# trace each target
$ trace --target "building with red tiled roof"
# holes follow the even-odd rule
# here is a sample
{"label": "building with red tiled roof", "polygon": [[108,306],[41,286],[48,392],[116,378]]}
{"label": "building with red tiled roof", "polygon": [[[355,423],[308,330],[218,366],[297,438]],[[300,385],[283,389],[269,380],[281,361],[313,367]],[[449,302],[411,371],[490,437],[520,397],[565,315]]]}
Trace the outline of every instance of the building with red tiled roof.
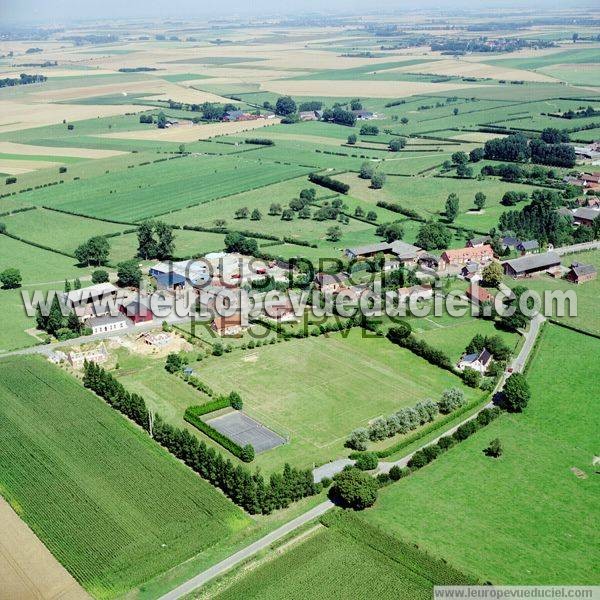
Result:
{"label": "building with red tiled roof", "polygon": [[446,250],[441,254],[440,269],[445,269],[450,266],[462,266],[469,262],[476,262],[483,263],[491,261],[494,257],[492,248],[488,243],[480,246]]}

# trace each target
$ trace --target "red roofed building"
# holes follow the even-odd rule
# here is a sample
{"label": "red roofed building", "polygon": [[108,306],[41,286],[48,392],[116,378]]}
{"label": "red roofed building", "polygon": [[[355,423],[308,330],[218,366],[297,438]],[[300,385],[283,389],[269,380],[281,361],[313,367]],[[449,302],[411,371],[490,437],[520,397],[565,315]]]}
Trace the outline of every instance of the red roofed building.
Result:
{"label": "red roofed building", "polygon": [[223,337],[232,336],[236,336],[242,333],[243,329],[241,314],[238,312],[229,316],[216,316],[214,319],[211,327],[217,334]]}
{"label": "red roofed building", "polygon": [[469,247],[444,251],[441,256],[440,265],[440,269],[443,270],[451,266],[462,266],[469,262],[474,262],[485,263],[491,261],[494,257],[492,248],[488,243],[481,246]]}
{"label": "red roofed building", "polygon": [[466,295],[473,304],[479,305],[485,302],[493,302],[495,297],[485,289],[477,285],[470,285],[466,292]]}

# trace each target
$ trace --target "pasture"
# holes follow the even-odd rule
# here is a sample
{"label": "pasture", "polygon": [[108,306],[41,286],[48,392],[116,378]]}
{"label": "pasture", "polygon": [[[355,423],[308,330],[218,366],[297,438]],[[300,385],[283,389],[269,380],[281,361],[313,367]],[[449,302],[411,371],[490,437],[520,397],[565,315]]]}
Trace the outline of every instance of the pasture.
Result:
{"label": "pasture", "polygon": [[[446,559],[457,567],[483,580],[499,584],[594,584],[594,565],[600,558],[592,537],[593,524],[599,515],[596,500],[599,485],[591,461],[597,452],[594,441],[598,423],[598,397],[594,390],[600,373],[597,365],[598,340],[552,325],[546,325],[527,375],[533,396],[522,414],[506,414],[409,478],[382,490],[376,509],[363,513],[367,521]],[[500,459],[488,458],[482,450],[497,436],[505,448]],[[573,468],[581,469],[583,477],[576,477]],[[533,509],[532,498],[538,499]]]}
{"label": "pasture", "polygon": [[150,438],[89,392],[70,376],[39,358],[13,358],[0,362],[0,430],[1,492],[20,516],[75,578],[96,598],[110,598],[122,595],[133,587],[208,548],[246,527],[251,520],[208,484],[154,443]]}

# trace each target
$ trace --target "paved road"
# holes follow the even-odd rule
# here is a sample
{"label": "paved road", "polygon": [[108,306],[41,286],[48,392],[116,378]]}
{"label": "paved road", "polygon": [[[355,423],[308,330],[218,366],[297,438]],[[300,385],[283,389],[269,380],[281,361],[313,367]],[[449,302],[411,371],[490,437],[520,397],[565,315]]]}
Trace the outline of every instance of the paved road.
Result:
{"label": "paved road", "polygon": [[241,550],[194,577],[160,598],[160,600],[177,600],[193,591],[215,577],[230,569],[261,550],[266,548],[273,543],[299,527],[320,516],[335,505],[329,500],[320,504],[282,526]]}

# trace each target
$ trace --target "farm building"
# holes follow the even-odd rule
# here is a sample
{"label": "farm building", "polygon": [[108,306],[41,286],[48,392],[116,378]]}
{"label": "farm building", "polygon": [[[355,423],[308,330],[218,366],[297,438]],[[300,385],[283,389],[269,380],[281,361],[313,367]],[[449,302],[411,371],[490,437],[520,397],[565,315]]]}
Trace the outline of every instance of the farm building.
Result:
{"label": "farm building", "polygon": [[317,121],[319,118],[315,111],[300,111],[298,114],[300,120],[303,121]]}
{"label": "farm building", "polygon": [[572,283],[579,284],[593,280],[597,278],[597,270],[595,266],[590,264],[585,264],[574,262],[571,266],[565,278]]}
{"label": "farm building", "polygon": [[242,318],[241,313],[238,312],[232,315],[224,317],[220,316],[216,316],[213,321],[211,327],[215,332],[222,337],[236,336],[241,334],[244,328],[242,322]]}
{"label": "farm building", "polygon": [[600,210],[593,208],[585,207],[581,207],[576,209],[573,214],[575,224],[584,226],[588,227],[592,227],[595,221],[600,215]]}
{"label": "farm building", "polygon": [[418,247],[399,240],[398,240],[390,243],[382,242],[357,247],[347,248],[344,251],[345,256],[351,259],[359,259],[372,257],[381,253],[388,253],[395,254],[402,263],[415,262],[419,254],[424,252]]}
{"label": "farm building", "polygon": [[119,289],[112,284],[107,282],[67,292],[62,295],[66,307],[72,309],[78,317],[84,321],[95,316],[102,316],[107,314],[115,307]]}
{"label": "farm building", "polygon": [[415,285],[410,287],[406,287],[398,289],[398,297],[400,302],[408,301],[412,299],[419,300],[428,300],[433,298],[433,290],[432,286],[427,284],[428,285]]}
{"label": "farm building", "polygon": [[523,255],[531,254],[534,253],[538,253],[540,249],[539,244],[537,240],[529,240],[527,241],[522,241],[516,246],[516,250]]}
{"label": "farm building", "polygon": [[327,294],[332,294],[337,293],[347,286],[345,286],[348,279],[347,275],[343,273],[338,273],[333,275],[324,273],[317,273],[315,277],[315,284],[322,293]]}
{"label": "farm building", "polygon": [[113,316],[108,315],[104,316],[91,318],[86,322],[87,327],[92,328],[92,335],[103,333],[118,331],[127,328],[128,324],[127,320],[124,315]]}
{"label": "farm building", "polygon": [[521,241],[512,236],[506,236],[502,238],[501,239],[501,243],[504,250],[508,249],[513,250],[511,249],[516,249],[516,247],[520,242]]}
{"label": "farm building", "polygon": [[458,362],[457,367],[458,370],[463,371],[467,368],[473,369],[483,375],[489,367],[492,361],[492,355],[487,349],[483,348],[481,352],[470,354],[464,354]]}
{"label": "farm building", "polygon": [[547,252],[545,253],[528,255],[504,262],[503,266],[505,274],[514,278],[519,278],[528,277],[556,267],[560,266],[561,262],[559,255],[553,252]]}
{"label": "farm building", "polygon": [[133,321],[134,324],[149,322],[153,320],[154,316],[150,308],[142,302],[138,300],[135,300],[126,305],[121,305],[120,309],[126,317]]}
{"label": "farm building", "polygon": [[490,262],[493,258],[493,250],[489,244],[483,244],[485,245],[474,247],[469,247],[444,251],[441,256],[440,269],[443,270],[451,266],[461,266],[474,261],[481,263]]}
{"label": "farm building", "polygon": [[462,267],[461,272],[461,276],[466,280],[471,282],[475,282],[481,280],[480,265],[476,262],[471,261],[466,263],[466,265]]}
{"label": "farm building", "polygon": [[149,268],[149,275],[155,278],[159,276],[173,276],[174,281],[180,279],[174,275],[180,276],[185,278],[188,284],[193,286],[202,285],[211,279],[212,275],[211,263],[205,259],[190,260],[173,262],[159,262]]}
{"label": "farm building", "polygon": [[357,120],[371,120],[376,118],[375,114],[369,111],[364,110],[360,109],[361,110],[353,110],[352,112],[356,117]]}
{"label": "farm building", "polygon": [[174,292],[183,289],[187,283],[186,277],[176,272],[171,272],[167,273],[162,273],[154,275],[157,285],[157,289],[160,290],[172,291]]}

